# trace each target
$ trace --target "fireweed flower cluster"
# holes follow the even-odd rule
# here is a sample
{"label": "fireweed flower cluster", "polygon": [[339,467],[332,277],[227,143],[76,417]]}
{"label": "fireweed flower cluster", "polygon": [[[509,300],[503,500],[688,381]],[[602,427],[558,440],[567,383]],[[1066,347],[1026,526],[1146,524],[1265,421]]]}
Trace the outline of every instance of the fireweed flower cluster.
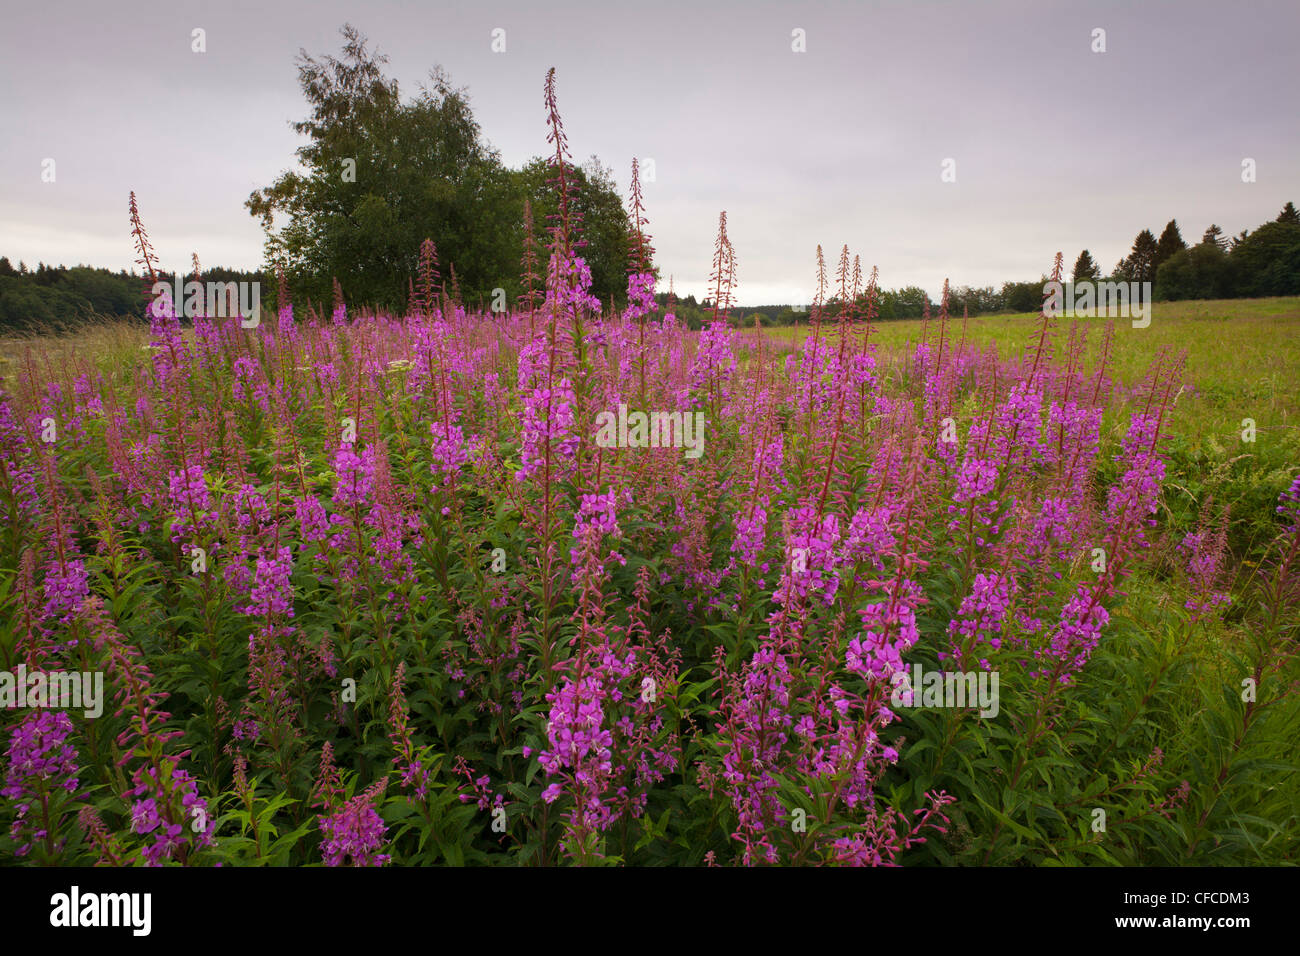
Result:
{"label": "fireweed flower cluster", "polygon": [[[747,502],[735,518],[735,537],[730,548],[741,566],[767,573],[769,566],[758,559],[766,547],[768,512],[771,502],[772,491],[781,486],[781,465],[783,458],[783,442],[779,435],[769,440],[760,432],[755,443],[752,464],[754,478],[750,486]],[[753,433],[752,427],[742,426],[742,434]],[[759,396],[760,401],[767,396]]]}
{"label": "fireweed flower cluster", "polygon": [[34,842],[46,844],[56,852],[66,840],[66,836],[58,836],[59,845],[53,845],[54,829],[59,821],[51,816],[51,800],[60,790],[69,795],[75,794],[79,787],[77,751],[68,739],[73,729],[71,721],[64,712],[41,710],[29,714],[11,730],[9,745],[5,753],[6,769],[1,796],[14,801],[15,816],[8,835],[18,843],[15,856],[27,856]]}
{"label": "fireweed flower cluster", "polygon": [[904,580],[886,592],[888,599],[867,605],[859,613],[863,633],[850,639],[846,656],[846,663],[850,671],[863,677],[886,680],[904,667],[902,655],[914,645],[919,637],[915,612],[922,595],[921,589],[913,582]]}
{"label": "fireweed flower cluster", "polygon": [[423,801],[428,794],[429,771],[417,755],[411,738],[408,709],[402,687],[405,675],[405,662],[398,665],[390,693],[389,718],[389,735],[395,751],[394,763],[401,773],[401,783],[404,788],[411,788],[413,797],[417,801]]}
{"label": "fireweed flower cluster", "polygon": [[260,368],[252,357],[242,354],[236,359],[232,369],[233,373],[233,394],[236,402],[249,402],[264,413],[271,412],[269,386]]}
{"label": "fireweed flower cluster", "polygon": [[[439,484],[449,483],[453,477],[469,460],[465,437],[462,430],[457,424],[430,424],[430,431],[433,437],[431,470]],[[435,484],[431,490],[437,491],[439,485]]]}
{"label": "fireweed flower cluster", "polygon": [[1050,661],[1051,667],[1040,672],[1031,672],[1029,676],[1051,676],[1063,684],[1070,683],[1075,673],[1081,670],[1099,643],[1102,630],[1109,620],[1109,612],[1101,605],[1096,590],[1086,585],[1080,585],[1061,612],[1059,624],[1052,634],[1046,660]]}
{"label": "fireweed flower cluster", "polygon": [[1276,512],[1281,515],[1289,521],[1286,529],[1287,533],[1295,534],[1300,531],[1300,475],[1296,475],[1290,486],[1280,497]]}
{"label": "fireweed flower cluster", "polygon": [[1122,531],[1131,532],[1133,546],[1144,547],[1149,543],[1146,533],[1156,523],[1149,516],[1156,513],[1161,484],[1165,476],[1165,462],[1154,451],[1159,424],[1158,420],[1148,415],[1135,415],[1117,458],[1126,468],[1119,482],[1108,491],[1106,520],[1108,530],[1114,538]]}
{"label": "fireweed flower cluster", "polygon": [[[603,674],[589,673],[575,681],[567,679],[552,696],[547,735],[549,747],[538,756],[540,764],[552,777],[571,770],[577,784],[585,791],[600,791],[602,781],[612,773],[611,748],[613,741],[612,732],[603,727],[605,714],[601,702],[604,690]],[[580,809],[585,825],[603,829],[611,821],[611,813],[594,794],[588,798]],[[553,783],[542,792],[543,801],[552,802],[563,792],[560,783]],[[626,677],[631,671],[625,661],[609,661],[613,673]]]}
{"label": "fireweed flower cluster", "polygon": [[1216,527],[1188,533],[1178,544],[1177,551],[1186,559],[1186,572],[1193,595],[1183,606],[1194,614],[1194,619],[1199,620],[1232,601],[1230,596],[1218,588],[1218,580],[1221,574],[1223,557],[1226,547],[1226,527],[1221,523]]}
{"label": "fireweed flower cluster", "polygon": [[836,572],[840,539],[838,516],[830,514],[819,517],[814,508],[802,507],[786,513],[790,529],[787,535],[791,571],[782,579],[781,585],[774,594],[774,600],[782,604],[792,600],[807,601],[812,593],[829,606],[833,601],[840,581]]}
{"label": "fireweed flower cluster", "polygon": [[43,585],[45,596],[44,616],[48,618],[58,618],[66,621],[81,609],[89,593],[89,580],[84,561],[75,558],[67,560],[61,565],[52,563],[47,570]]}
{"label": "fireweed flower cluster", "polygon": [[1007,469],[1028,473],[1041,461],[1045,452],[1045,446],[1041,439],[1042,421],[1042,395],[1028,382],[1019,382],[1012,389],[1009,397],[999,410],[992,448],[995,460],[1004,463]]}
{"label": "fireweed flower cluster", "polygon": [[646,568],[638,572],[635,597],[626,626],[605,622],[601,589],[609,579],[598,551],[588,549],[579,570],[580,616],[577,653],[556,669],[565,675],[557,688],[546,696],[551,705],[545,731],[546,745],[536,756],[549,781],[540,796],[547,805],[565,798],[565,833],[559,849],[579,860],[591,857],[596,836],[619,823],[625,828],[646,811],[649,789],[679,767],[678,736],[665,719],[663,704],[677,678],[673,654],[651,640],[644,624],[650,598],[650,578]]}
{"label": "fireweed flower cluster", "polygon": [[[1073,400],[1064,403],[1052,402],[1048,411],[1048,440],[1043,447],[1048,461],[1059,465],[1062,481],[1067,487],[1079,488],[1088,480],[1090,467],[1097,453],[1103,409],[1081,404]],[[1050,439],[1053,434],[1057,439],[1054,444]]]}
{"label": "fireweed flower cluster", "polygon": [[242,613],[251,616],[264,617],[281,616],[293,618],[293,588],[290,580],[293,568],[292,554],[289,547],[280,547],[271,555],[260,555],[256,558],[249,604],[238,609]]}
{"label": "fireweed flower cluster", "polygon": [[162,775],[152,766],[137,769],[132,780],[137,785],[127,793],[134,798],[130,812],[131,830],[148,841],[140,853],[147,865],[159,866],[183,853],[211,844],[211,821],[208,816],[208,803],[197,793],[197,782],[193,776],[178,767],[174,757],[164,760]]}
{"label": "fireweed flower cluster", "polygon": [[0,518],[7,523],[23,518],[29,520],[35,516],[39,509],[32,458],[25,434],[15,421],[7,398],[0,392],[0,465],[7,493],[0,496]]}
{"label": "fireweed flower cluster", "polygon": [[375,809],[374,803],[383,793],[386,778],[381,783],[343,803],[330,814],[321,815],[318,820],[323,837],[320,850],[326,866],[378,867],[391,862],[391,854],[379,853],[385,844],[387,827]]}
{"label": "fireweed flower cluster", "polygon": [[789,712],[791,675],[786,656],[774,646],[757,650],[739,676],[739,681],[724,698],[721,712],[727,721],[728,737],[718,777],[735,810],[738,826],[733,836],[743,844],[746,863],[758,857],[769,863],[779,860],[778,849],[769,842],[766,831],[785,813],[776,793],[778,786],[774,773],[782,764],[783,749],[794,729],[794,716]]}
{"label": "fireweed flower cluster", "polygon": [[[580,567],[574,572],[573,579],[575,584],[579,582],[582,574],[581,567],[587,560],[588,556],[598,549],[602,540],[607,536],[614,538],[621,537],[616,514],[617,505],[615,489],[611,489],[603,494],[583,494],[573,530],[574,546],[571,555],[572,564]],[[626,560],[616,551],[610,550],[602,560],[626,565]]]}
{"label": "fireweed flower cluster", "polygon": [[637,320],[657,310],[658,306],[655,300],[655,276],[650,273],[633,273],[628,276],[626,292],[628,303],[628,307],[624,314],[624,318],[630,320]]}
{"label": "fireweed flower cluster", "polygon": [[474,802],[479,810],[495,810],[495,808],[504,808],[506,802],[503,795],[492,791],[490,775],[476,775],[464,757],[457,757],[454,766],[455,772],[465,778],[459,798],[462,803]]}
{"label": "fireweed flower cluster", "polygon": [[367,507],[374,493],[375,467],[374,451],[370,448],[365,449],[361,455],[357,454],[351,442],[341,442],[334,455],[333,468],[336,478],[333,500],[336,506],[343,511],[358,507]]}
{"label": "fireweed flower cluster", "polygon": [[[954,641],[953,655],[961,660],[964,648],[973,650],[980,644],[986,644],[992,651],[1000,650],[1002,646],[1002,631],[1011,604],[1014,582],[1002,575],[979,573],[975,577],[970,594],[963,599],[957,615],[950,623],[948,630]],[[990,668],[987,659],[981,658],[981,665],[986,669]]]}
{"label": "fireweed flower cluster", "polygon": [[600,300],[589,293],[592,281],[591,269],[581,256],[571,256],[562,261],[558,256],[552,256],[549,265],[546,300],[542,308],[546,311],[553,308],[583,308],[596,312],[600,311]]}
{"label": "fireweed flower cluster", "polygon": [[738,365],[734,350],[734,337],[729,325],[721,321],[714,321],[701,332],[694,361],[690,370],[690,389],[697,397],[693,407],[705,404],[724,415],[730,413],[729,401],[732,395],[731,381]]}
{"label": "fireweed flower cluster", "polygon": [[575,430],[576,416],[576,398],[568,378],[560,378],[553,387],[537,387],[524,396],[522,441],[520,451],[521,466],[515,475],[521,481],[541,471],[549,457],[556,472],[568,472],[570,459],[580,444],[580,440]]}
{"label": "fireweed flower cluster", "polygon": [[988,545],[1001,528],[998,520],[999,502],[993,497],[1001,472],[995,459],[977,457],[971,451],[984,436],[979,429],[973,427],[967,455],[957,475],[952,504],[948,510],[952,516],[948,526],[950,531],[973,538],[973,544],[979,547]]}
{"label": "fireweed flower cluster", "polygon": [[215,526],[216,517],[211,496],[205,481],[203,466],[195,464],[178,471],[169,472],[168,479],[169,504],[173,519],[172,528],[172,541],[182,542]]}

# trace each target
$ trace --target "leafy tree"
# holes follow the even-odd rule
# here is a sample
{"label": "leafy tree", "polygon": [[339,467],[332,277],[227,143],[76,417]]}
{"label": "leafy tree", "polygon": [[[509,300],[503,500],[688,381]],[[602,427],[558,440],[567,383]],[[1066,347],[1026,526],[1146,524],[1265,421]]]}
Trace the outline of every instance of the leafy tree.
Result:
{"label": "leafy tree", "polygon": [[1201,242],[1203,244],[1213,244],[1226,251],[1228,244],[1228,240],[1224,235],[1223,230],[1216,224],[1211,224],[1204,233]]}
{"label": "leafy tree", "polygon": [[1202,243],[1176,253],[1159,267],[1153,292],[1156,299],[1169,300],[1227,298],[1233,294],[1233,264],[1228,254],[1218,243],[1211,241]]}
{"label": "leafy tree", "polygon": [[[630,222],[610,169],[602,165],[597,157],[593,156],[582,166],[571,170],[577,185],[574,207],[580,216],[581,241],[586,244],[576,251],[586,262],[592,273],[592,293],[606,303],[613,297],[620,301],[625,297]],[[525,197],[531,202],[535,223],[542,224],[557,211],[557,197],[548,182],[552,175],[545,159],[535,158],[513,175],[518,185],[520,204]]]}
{"label": "leafy tree", "polygon": [[[272,185],[252,192],[245,206],[265,226],[267,262],[284,264],[294,291],[328,301],[335,276],[349,299],[395,308],[406,306],[410,280],[418,268],[420,244],[427,238],[435,243],[441,277],[449,289],[452,269],[466,303],[486,302],[498,287],[517,298],[525,198],[532,201],[538,224],[555,204],[542,160],[512,172],[482,139],[465,90],[453,87],[446,73],[436,66],[414,99],[404,100],[396,82],[382,73],[387,58],[366,48],[366,41],[351,24],[343,26],[343,58],[298,56],[299,81],[312,113],[292,127],[309,141],[296,151],[304,171],[283,173]],[[576,175],[594,295],[624,295],[628,220],[610,173],[595,159]]]}
{"label": "leafy tree", "polygon": [[1186,244],[1182,238],[1176,220],[1169,220],[1158,241],[1152,263],[1151,279],[1154,281],[1155,276],[1160,266],[1172,256],[1186,248]]}
{"label": "leafy tree", "polygon": [[897,294],[897,309],[901,317],[918,318],[923,315],[924,308],[928,301],[928,295],[921,287],[909,286],[899,290]]}
{"label": "leafy tree", "polygon": [[1001,307],[1001,295],[992,287],[974,288],[965,286],[949,289],[949,315],[960,318],[964,310],[974,316],[996,311]]}
{"label": "leafy tree", "polygon": [[1004,308],[1014,313],[1035,312],[1042,308],[1044,279],[1037,283],[1029,282],[1016,283],[1012,282],[1003,283],[1002,291],[1002,303]]}
{"label": "leafy tree", "polygon": [[1072,276],[1074,283],[1098,278],[1100,270],[1089,251],[1085,249],[1079,255],[1074,266]]}
{"label": "leafy tree", "polygon": [[1127,264],[1130,281],[1145,282],[1153,280],[1155,275],[1156,256],[1158,245],[1155,237],[1150,230],[1143,229],[1137,236],[1127,259]]}
{"label": "leafy tree", "polygon": [[1300,210],[1297,210],[1292,201],[1288,201],[1277,218],[1275,222],[1286,224],[1291,224],[1300,225]]}
{"label": "leafy tree", "polygon": [[[270,186],[252,192],[246,205],[252,215],[260,217],[267,234],[267,261],[284,263],[296,290],[327,300],[336,276],[349,298],[394,307],[404,306],[424,238],[434,239],[444,278],[453,264],[466,298],[488,294],[514,277],[523,204],[497,153],[483,143],[465,91],[454,88],[441,68],[435,68],[415,99],[403,102],[396,81],[383,76],[384,56],[367,51],[365,38],[345,24],[343,58],[314,58],[301,51],[298,63],[300,85],[311,107],[310,117],[292,126],[309,141],[296,151],[304,172],[285,172]],[[277,213],[288,217],[281,229],[274,228]]]}
{"label": "leafy tree", "polygon": [[1288,222],[1270,222],[1261,226],[1253,233],[1235,245],[1231,254],[1238,294],[1245,296],[1271,296],[1300,294],[1300,225]]}

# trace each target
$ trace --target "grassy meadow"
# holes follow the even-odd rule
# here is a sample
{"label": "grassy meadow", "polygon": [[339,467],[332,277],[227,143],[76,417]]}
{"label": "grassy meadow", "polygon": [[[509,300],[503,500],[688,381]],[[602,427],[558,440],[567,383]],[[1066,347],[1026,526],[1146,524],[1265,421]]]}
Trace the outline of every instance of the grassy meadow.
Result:
{"label": "grassy meadow", "polygon": [[[1185,438],[1227,449],[1239,436],[1241,418],[1252,417],[1271,442],[1296,449],[1300,440],[1300,296],[1256,299],[1155,302],[1148,328],[1132,328],[1128,319],[1115,319],[1114,370],[1117,377],[1129,382],[1140,378],[1160,348],[1186,351],[1188,386],[1175,405],[1176,431]],[[1020,353],[1029,345],[1041,321],[1038,313],[979,316],[966,321],[964,334],[971,343],[996,346],[1002,358]],[[876,325],[871,336],[885,354],[900,360],[924,338],[925,324],[922,320],[899,320]],[[1106,318],[1079,319],[1088,331],[1088,360],[1095,360]],[[769,338],[793,344],[809,333],[808,324],[764,329]],[[951,335],[958,340],[964,335],[960,316],[952,321]]]}

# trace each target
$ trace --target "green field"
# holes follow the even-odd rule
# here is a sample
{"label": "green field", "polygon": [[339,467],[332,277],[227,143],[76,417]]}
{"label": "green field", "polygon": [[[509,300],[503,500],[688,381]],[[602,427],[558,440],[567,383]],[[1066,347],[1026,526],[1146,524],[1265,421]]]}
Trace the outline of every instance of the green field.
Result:
{"label": "green field", "polygon": [[[1186,352],[1186,389],[1177,402],[1174,429],[1182,438],[1210,448],[1228,448],[1239,442],[1242,418],[1254,418],[1259,442],[1300,449],[1300,297],[1154,303],[1150,326],[1134,329],[1126,319],[1115,319],[1112,372],[1125,383],[1139,380],[1162,347]],[[967,341],[995,344],[1002,358],[1021,353],[1035,334],[1041,319],[1036,313],[974,317],[965,324]],[[923,320],[904,320],[878,324],[871,337],[894,362],[907,355],[923,339]],[[1088,330],[1087,362],[1095,362],[1107,318],[1077,320]],[[811,332],[807,324],[763,330],[773,339],[792,344]],[[949,336],[958,341],[964,332],[960,316],[950,325]],[[931,341],[937,333],[937,319],[928,324]],[[1072,319],[1058,324],[1064,333]]]}

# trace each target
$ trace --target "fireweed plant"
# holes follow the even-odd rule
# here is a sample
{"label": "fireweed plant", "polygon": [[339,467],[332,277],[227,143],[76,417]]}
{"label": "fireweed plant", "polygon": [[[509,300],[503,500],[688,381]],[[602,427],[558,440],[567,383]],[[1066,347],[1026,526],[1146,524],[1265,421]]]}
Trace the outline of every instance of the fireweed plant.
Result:
{"label": "fireweed plant", "polygon": [[[1110,372],[1115,328],[1062,327],[1047,311],[1026,354],[1003,357],[949,315],[946,294],[906,355],[872,342],[879,279],[845,248],[831,266],[817,249],[817,293],[802,340],[790,345],[733,323],[739,264],[722,213],[710,272],[712,321],[691,333],[660,300],[639,171],[633,164],[626,306],[603,306],[592,296],[554,70],[543,95],[556,209],[539,236],[527,208],[520,299],[504,314],[468,310],[432,239],[423,244],[405,316],[349,309],[336,283],[332,312],[296,311],[282,278],[277,312],[250,328],[233,317],[178,319],[172,302],[148,303],[149,341],[136,361],[102,368],[86,355],[26,353],[0,390],[0,670],[103,672],[108,702],[99,718],[43,705],[0,713],[0,849],[11,862],[120,865],[827,864],[1259,863],[1294,857],[1297,839],[1297,606],[1300,601],[1300,476],[1273,490],[1268,539],[1234,554],[1228,529],[1239,516],[1204,494],[1192,521],[1165,507],[1168,442],[1184,375],[1180,356],[1158,353],[1143,380],[1122,383]],[[595,442],[597,415],[622,404],[634,411],[704,415],[705,453]],[[983,717],[975,699],[948,703],[906,683],[915,670],[1000,677],[997,714]],[[132,194],[131,229],[148,283],[159,270]]]}

